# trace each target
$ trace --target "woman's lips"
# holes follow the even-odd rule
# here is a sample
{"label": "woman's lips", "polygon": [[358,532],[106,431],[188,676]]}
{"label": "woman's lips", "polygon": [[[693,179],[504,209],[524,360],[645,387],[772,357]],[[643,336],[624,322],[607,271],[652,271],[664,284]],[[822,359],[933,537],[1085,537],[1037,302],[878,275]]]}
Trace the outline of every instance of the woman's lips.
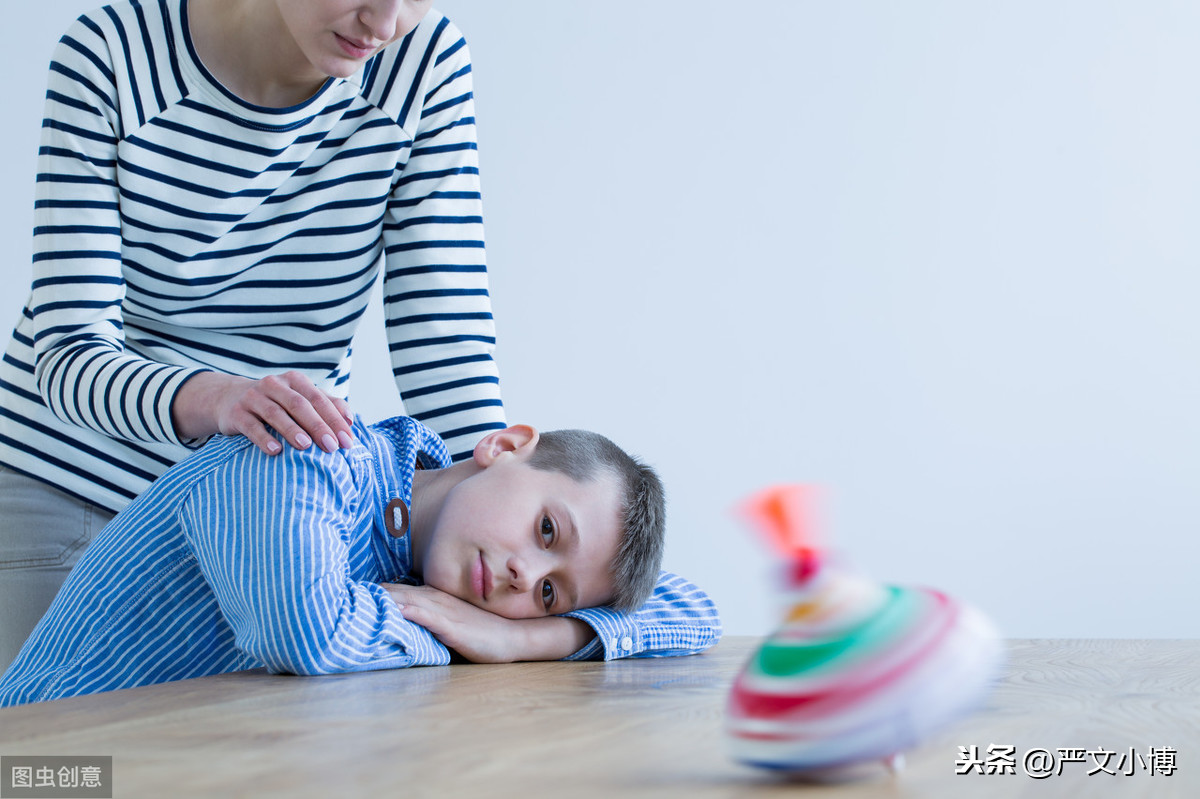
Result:
{"label": "woman's lips", "polygon": [[335,33],[336,38],[343,51],[352,58],[358,59],[365,58],[371,55],[377,48],[368,44],[351,39]]}

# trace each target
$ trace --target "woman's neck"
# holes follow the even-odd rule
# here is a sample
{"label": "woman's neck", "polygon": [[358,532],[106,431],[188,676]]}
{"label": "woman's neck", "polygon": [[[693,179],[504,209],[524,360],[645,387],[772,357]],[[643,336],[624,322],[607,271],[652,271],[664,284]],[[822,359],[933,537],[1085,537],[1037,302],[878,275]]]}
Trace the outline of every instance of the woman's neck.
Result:
{"label": "woman's neck", "polygon": [[242,100],[258,106],[280,108],[299,104],[317,92],[327,79],[307,59],[279,14],[278,6],[270,0],[188,0],[187,8],[192,44],[203,65],[222,86]]}

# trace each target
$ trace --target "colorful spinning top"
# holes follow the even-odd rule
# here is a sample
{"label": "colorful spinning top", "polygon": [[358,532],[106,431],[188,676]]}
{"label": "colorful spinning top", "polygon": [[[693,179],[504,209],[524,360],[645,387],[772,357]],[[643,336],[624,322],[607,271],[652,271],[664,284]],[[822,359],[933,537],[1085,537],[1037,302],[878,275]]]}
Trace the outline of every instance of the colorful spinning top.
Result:
{"label": "colorful spinning top", "polygon": [[897,770],[904,752],[979,704],[990,688],[1002,659],[1000,640],[991,624],[979,612],[933,589],[886,586],[834,569],[826,562],[827,552],[816,540],[811,486],[777,486],[758,493],[741,508],[786,558],[785,581],[790,610],[781,628],[767,639],[736,678],[728,700],[726,738],[736,761],[816,779],[843,779],[870,774],[877,763]]}

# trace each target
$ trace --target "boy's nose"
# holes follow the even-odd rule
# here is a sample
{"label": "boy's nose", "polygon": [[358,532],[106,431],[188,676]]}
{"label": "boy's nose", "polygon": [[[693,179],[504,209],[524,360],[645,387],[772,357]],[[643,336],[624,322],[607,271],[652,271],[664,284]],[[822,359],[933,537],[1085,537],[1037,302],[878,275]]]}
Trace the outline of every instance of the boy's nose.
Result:
{"label": "boy's nose", "polygon": [[536,562],[536,558],[523,557],[517,554],[512,554],[506,563],[509,574],[509,585],[511,590],[516,593],[527,592],[540,582],[541,565]]}
{"label": "boy's nose", "polygon": [[528,569],[524,562],[517,556],[513,555],[508,560],[506,565],[509,573],[509,584],[510,590],[516,593],[527,591],[531,583],[530,574]]}

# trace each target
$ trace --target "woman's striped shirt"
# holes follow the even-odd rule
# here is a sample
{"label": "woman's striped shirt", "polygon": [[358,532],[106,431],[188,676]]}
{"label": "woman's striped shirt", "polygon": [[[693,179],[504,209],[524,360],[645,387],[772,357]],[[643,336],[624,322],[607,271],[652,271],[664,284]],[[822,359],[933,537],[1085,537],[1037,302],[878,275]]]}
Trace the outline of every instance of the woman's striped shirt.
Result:
{"label": "woman's striped shirt", "polygon": [[297,369],[328,393],[346,396],[351,340],[382,264],[386,326],[392,366],[407,413],[438,430],[457,458],[487,431],[504,425],[486,273],[469,54],[460,32],[436,11],[349,79],[329,79],[313,97],[295,107],[272,109],[250,105],[225,90],[203,67],[189,39],[186,0],[127,0],[82,16],[62,37],[51,63],[37,178],[32,290],[0,368],[0,461],[108,509],[119,510],[197,442],[181,441],[173,428],[170,403],[184,381],[203,368],[253,377]]}

